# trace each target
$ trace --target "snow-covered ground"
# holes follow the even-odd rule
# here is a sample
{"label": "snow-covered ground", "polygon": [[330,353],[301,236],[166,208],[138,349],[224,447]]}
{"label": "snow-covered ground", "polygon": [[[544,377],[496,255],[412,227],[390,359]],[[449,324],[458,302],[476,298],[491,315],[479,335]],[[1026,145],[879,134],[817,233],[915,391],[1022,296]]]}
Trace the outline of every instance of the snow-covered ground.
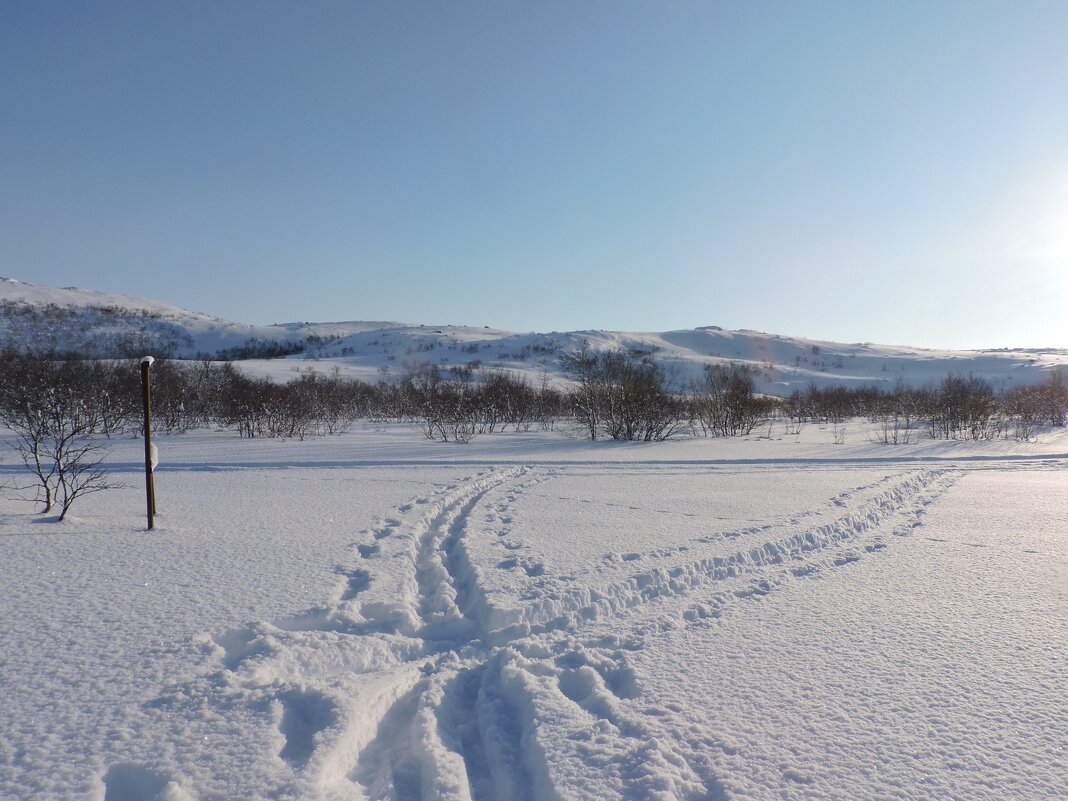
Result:
{"label": "snow-covered ground", "polygon": [[950,374],[984,377],[998,387],[1043,383],[1054,369],[1068,369],[1068,350],[1046,347],[959,351],[864,343],[840,343],[748,330],[725,330],[717,326],[662,332],[615,332],[594,330],[544,333],[521,333],[470,325],[414,325],[391,322],[299,322],[257,326],[220,319],[154,300],[76,288],[52,288],[0,277],[0,345],[66,350],[94,355],[169,353],[186,358],[240,347],[253,338],[261,343],[304,344],[305,351],[284,358],[250,359],[239,362],[243,372],[285,382],[309,371],[371,381],[400,378],[410,366],[428,362],[444,368],[455,366],[502,369],[538,384],[545,379],[560,386],[563,375],[559,357],[588,343],[593,349],[619,349],[645,354],[663,367],[673,385],[685,389],[709,364],[742,363],[754,369],[760,391],[782,397],[810,386],[892,386],[900,380],[917,387],[935,385]]}
{"label": "snow-covered ground", "polygon": [[[145,532],[138,440],[116,441],[110,462],[131,487],[84,498],[64,524],[37,517],[29,506],[0,499],[0,797],[6,800],[459,799],[1065,799],[1068,785],[1068,431],[1048,432],[1037,442],[873,444],[863,424],[851,424],[844,445],[814,424],[798,435],[647,443],[592,443],[549,432],[481,436],[469,445],[431,443],[406,426],[371,427],[307,443],[237,439],[232,433],[200,432],[160,439],[157,530]],[[10,451],[0,464],[0,479],[18,475]]]}

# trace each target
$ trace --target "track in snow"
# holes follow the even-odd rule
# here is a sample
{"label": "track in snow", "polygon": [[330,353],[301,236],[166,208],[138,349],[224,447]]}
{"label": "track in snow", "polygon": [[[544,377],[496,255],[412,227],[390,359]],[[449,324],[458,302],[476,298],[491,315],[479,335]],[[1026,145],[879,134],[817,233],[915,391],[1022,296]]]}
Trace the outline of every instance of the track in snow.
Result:
{"label": "track in snow", "polygon": [[[810,526],[804,511],[785,524],[716,535],[716,556],[687,558],[712,542],[695,538],[692,548],[624,555],[637,569],[647,556],[673,556],[674,564],[634,572],[622,580],[532,599],[519,610],[495,608],[488,600],[465,540],[473,535],[472,513],[491,495],[504,497],[492,508],[497,520],[507,523],[516,498],[561,474],[553,469],[520,467],[502,471],[488,470],[402,505],[360,539],[351,565],[341,566],[334,604],[216,635],[223,687],[276,708],[280,760],[289,768],[278,798],[539,800],[559,798],[558,776],[585,770],[582,757],[564,747],[592,731],[601,733],[608,765],[599,775],[605,784],[582,789],[569,786],[568,797],[678,798],[715,800],[726,796],[701,753],[708,743],[688,742],[685,727],[664,710],[657,718],[640,713],[641,690],[626,656],[650,633],[713,618],[728,609],[824,571],[838,569],[887,547],[922,524],[924,509],[954,481],[953,472],[917,470],[844,493],[828,501],[842,511],[833,521]],[[530,577],[545,566],[517,558]],[[537,723],[548,715],[552,732]]]}

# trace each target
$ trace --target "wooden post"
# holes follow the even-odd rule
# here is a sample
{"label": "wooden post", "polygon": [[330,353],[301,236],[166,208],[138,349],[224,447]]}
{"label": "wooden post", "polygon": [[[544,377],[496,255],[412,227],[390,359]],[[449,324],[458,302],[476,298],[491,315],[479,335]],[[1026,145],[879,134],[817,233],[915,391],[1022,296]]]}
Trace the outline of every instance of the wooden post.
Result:
{"label": "wooden post", "polygon": [[146,481],[147,528],[151,531],[154,527],[154,516],[156,511],[153,467],[152,462],[151,417],[151,366],[154,360],[152,356],[146,356],[141,361],[140,365],[144,414],[145,475]]}

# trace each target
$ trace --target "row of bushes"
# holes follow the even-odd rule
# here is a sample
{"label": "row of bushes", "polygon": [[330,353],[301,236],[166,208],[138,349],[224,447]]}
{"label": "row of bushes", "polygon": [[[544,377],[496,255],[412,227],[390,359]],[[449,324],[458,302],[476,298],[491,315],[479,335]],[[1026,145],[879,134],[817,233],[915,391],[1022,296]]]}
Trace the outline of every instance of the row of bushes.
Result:
{"label": "row of bushes", "polygon": [[[784,400],[757,395],[753,370],[738,364],[712,365],[683,392],[671,387],[663,371],[647,354],[615,350],[595,352],[585,347],[563,358],[573,385],[565,392],[550,386],[547,377],[536,387],[526,380],[503,372],[454,368],[447,373],[431,363],[410,366],[399,381],[374,384],[308,372],[285,384],[245,376],[229,363],[158,360],[154,369],[153,410],[156,427],[170,432],[209,426],[233,427],[242,437],[300,438],[341,432],[358,419],[417,422],[429,439],[467,441],[477,434],[504,429],[527,430],[535,424],[550,430],[561,419],[573,420],[590,439],[662,440],[684,430],[708,436],[747,435],[762,421],[791,420],[796,431],[805,420],[819,419],[835,423],[836,443],[843,420],[863,415],[880,423],[884,443],[906,442],[922,427],[931,437],[980,439],[1002,436],[1031,437],[1039,426],[1068,423],[1068,379],[1056,372],[1043,384],[998,392],[983,378],[949,376],[936,388],[916,389],[900,384],[892,390],[811,387]],[[103,469],[104,439],[122,433],[142,433],[141,390],[136,362],[40,359],[13,350],[0,353],[0,423],[13,434],[12,444],[33,478],[29,484],[3,483],[0,489],[30,492],[46,513],[58,504],[62,520],[77,497],[118,486]]]}
{"label": "row of bushes", "polygon": [[[506,373],[459,368],[447,375],[430,363],[411,367],[398,381],[365,382],[341,378],[336,370],[329,375],[308,372],[285,384],[244,375],[230,363],[157,359],[153,368],[153,415],[155,428],[172,433],[204,427],[230,427],[243,437],[276,437],[295,438],[340,433],[360,419],[418,423],[431,438],[467,440],[478,433],[494,432],[509,426],[525,431],[535,424],[550,428],[568,413],[566,395],[544,383],[536,389],[529,382]],[[11,427],[54,403],[60,393],[69,403],[69,408],[77,410],[79,431],[105,437],[142,431],[142,407],[139,371],[136,362],[44,359],[13,351],[0,352],[0,421]]]}
{"label": "row of bushes", "polygon": [[[941,439],[1031,438],[1040,426],[1068,423],[1068,375],[1056,371],[1042,384],[999,391],[979,376],[947,376],[937,387],[810,387],[781,400],[756,393],[756,372],[741,364],[708,365],[701,379],[683,389],[673,385],[649,355],[617,350],[595,351],[585,347],[562,357],[571,384],[565,391],[552,385],[547,376],[537,385],[507,372],[457,367],[447,371],[431,363],[410,365],[397,380],[372,383],[309,372],[285,384],[246,376],[228,362],[157,360],[154,369],[154,416],[157,428],[171,432],[204,427],[231,427],[243,437],[302,438],[342,432],[358,419],[413,422],[431,439],[466,441],[477,434],[506,429],[554,428],[559,420],[572,420],[589,439],[661,440],[683,431],[706,436],[747,436],[762,422],[779,418],[799,424],[812,419],[834,423],[859,416],[880,423],[884,442],[903,442],[922,433]],[[73,403],[87,432],[106,436],[141,431],[141,397],[137,364],[129,361],[59,361],[8,351],[0,353],[0,412],[7,423],[29,410],[46,408],[58,391]]]}
{"label": "row of bushes", "polygon": [[663,369],[645,352],[615,350],[595,351],[584,345],[580,350],[565,355],[561,362],[575,385],[568,397],[571,415],[592,440],[602,435],[612,439],[658,441],[684,430],[714,436],[748,435],[762,418],[781,412],[781,401],[755,394],[754,370],[741,364],[706,365],[703,380],[693,382],[685,394],[672,386]]}
{"label": "row of bushes", "polygon": [[796,421],[821,420],[837,424],[852,418],[866,418],[881,425],[881,439],[890,445],[910,440],[920,429],[933,439],[992,439],[1012,436],[1018,439],[1031,439],[1043,426],[1064,426],[1068,421],[1068,374],[1059,370],[1051,373],[1044,383],[999,390],[985,379],[975,376],[948,375],[935,387],[916,388],[899,381],[891,390],[874,387],[849,388],[837,386],[822,389],[812,386],[803,391],[795,391],[788,400],[789,415]]}

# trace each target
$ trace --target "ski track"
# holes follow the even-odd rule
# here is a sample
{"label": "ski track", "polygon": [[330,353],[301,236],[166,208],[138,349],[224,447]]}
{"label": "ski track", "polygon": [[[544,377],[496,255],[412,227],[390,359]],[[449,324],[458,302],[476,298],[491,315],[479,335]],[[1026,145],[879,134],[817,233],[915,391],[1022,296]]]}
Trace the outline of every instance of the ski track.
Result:
{"label": "ski track", "polygon": [[[714,743],[694,742],[671,709],[648,707],[627,657],[651,634],[679,626],[708,625],[738,606],[878,553],[922,526],[925,509],[956,481],[958,470],[919,468],[882,477],[777,523],[695,538],[687,545],[622,555],[622,561],[640,568],[643,559],[675,559],[675,563],[629,574],[625,579],[538,596],[513,609],[491,605],[466,542],[474,527],[473,512],[493,496],[486,519],[507,550],[511,508],[521,494],[567,473],[564,469],[517,467],[504,470],[487,469],[404,504],[353,543],[353,563],[337,567],[338,582],[332,604],[218,634],[210,639],[220,669],[202,678],[223,693],[266,704],[277,723],[279,759],[289,770],[273,798],[428,800],[545,801],[561,798],[557,776],[583,775],[588,752],[575,743],[597,744],[604,785],[567,788],[567,798],[685,799],[715,801],[726,796],[702,754]],[[117,765],[109,785],[166,782]],[[496,566],[540,576],[545,566],[518,554]],[[737,548],[723,555],[690,559],[688,554],[710,544]],[[828,509],[842,512],[827,523]]]}

